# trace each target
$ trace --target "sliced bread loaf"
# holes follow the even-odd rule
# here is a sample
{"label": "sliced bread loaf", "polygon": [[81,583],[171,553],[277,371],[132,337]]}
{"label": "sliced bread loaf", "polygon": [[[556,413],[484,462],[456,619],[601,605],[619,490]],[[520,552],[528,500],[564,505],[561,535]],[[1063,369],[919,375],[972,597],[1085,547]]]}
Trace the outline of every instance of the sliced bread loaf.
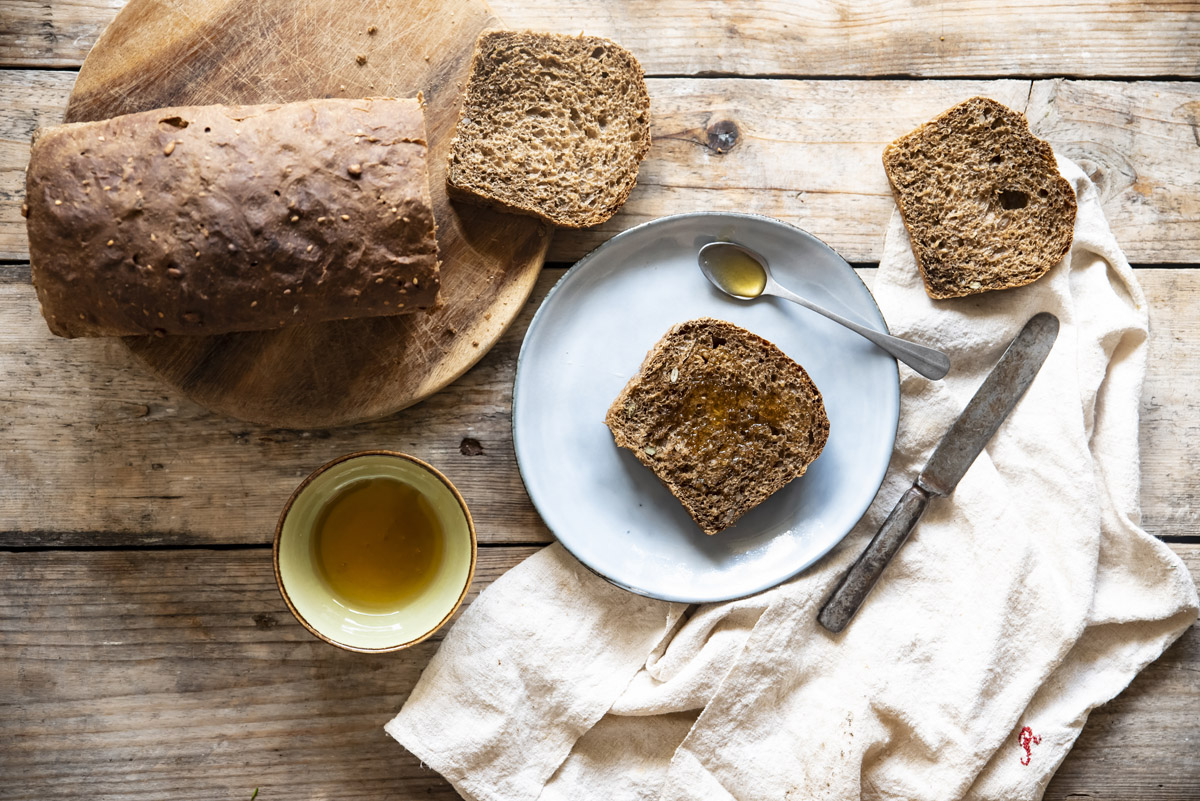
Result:
{"label": "sliced bread loaf", "polygon": [[636,181],[639,164],[650,146],[649,99],[640,65],[630,53],[609,40],[595,37],[492,31],[480,35],[450,156],[447,181],[450,195],[537,217],[557,226],[577,228],[598,224],[610,218],[628,197]]}
{"label": "sliced bread loaf", "polygon": [[419,99],[330,99],[250,106],[197,106],[157,109],[99,121],[48,127],[35,134],[26,181],[26,209],[33,282],[50,331],[62,337],[167,334],[207,335],[276,328],[349,318],[403,314],[431,308],[437,303],[440,273],[428,174],[425,118]]}
{"label": "sliced bread loaf", "polygon": [[1032,135],[1024,116],[991,99],[976,97],[961,103],[887,146],[883,155],[884,165],[929,296],[937,300],[1026,285],[1038,279],[1065,256],[1072,242],[1076,203],[1072,186],[1059,174],[1050,145]]}
{"label": "sliced bread loaf", "polygon": [[802,367],[765,339],[730,323],[704,317],[674,326],[650,351],[642,365],[609,409],[605,420],[618,446],[628,449],[666,485],[706,534],[717,534],[794,479],[802,475],[821,452],[828,438],[829,424],[820,392]]}

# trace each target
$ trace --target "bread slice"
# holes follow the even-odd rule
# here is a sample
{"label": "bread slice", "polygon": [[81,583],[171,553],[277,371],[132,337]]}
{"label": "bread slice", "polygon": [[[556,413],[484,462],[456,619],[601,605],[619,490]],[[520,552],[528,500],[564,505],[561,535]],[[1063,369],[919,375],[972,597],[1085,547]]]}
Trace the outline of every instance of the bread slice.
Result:
{"label": "bread slice", "polygon": [[1037,280],[1066,255],[1072,242],[1076,203],[1072,186],[1059,174],[1050,145],[1032,135],[1024,116],[993,100],[977,96],[954,107],[889,145],[884,151],[883,162],[929,296],[938,300],[1022,286]]}
{"label": "bread slice", "polygon": [[636,181],[639,164],[650,147],[649,98],[640,65],[633,55],[611,41],[599,37],[492,31],[479,36],[449,162],[447,185],[453,196],[536,217],[559,227],[578,228],[605,222],[625,203]]}
{"label": "bread slice", "polygon": [[730,323],[704,317],[674,326],[650,351],[642,365],[609,409],[605,420],[618,446],[628,449],[666,485],[707,535],[717,534],[794,479],[802,475],[821,452],[828,438],[829,424],[820,392],[802,367],[765,339]]}

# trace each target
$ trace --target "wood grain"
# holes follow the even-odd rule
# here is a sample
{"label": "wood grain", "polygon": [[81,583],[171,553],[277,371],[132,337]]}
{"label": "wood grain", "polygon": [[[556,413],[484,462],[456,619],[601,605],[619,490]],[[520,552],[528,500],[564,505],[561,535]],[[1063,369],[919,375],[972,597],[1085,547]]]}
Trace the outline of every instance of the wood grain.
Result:
{"label": "wood grain", "polygon": [[576,260],[619,231],[666,214],[700,210],[756,212],[784,219],[821,237],[851,261],[878,261],[894,202],[880,161],[884,145],[960,101],[981,93],[1028,114],[1032,130],[1066,155],[1079,159],[1100,186],[1108,219],[1129,260],[1142,264],[1200,262],[1200,192],[1196,191],[1200,83],[1141,83],[1053,81],[821,81],[695,79],[650,81],[654,144],[627,205],[607,223],[581,232],[558,232],[549,259]]}
{"label": "wood grain", "polygon": [[38,0],[6,0],[0,19],[0,67],[78,67],[102,32],[128,0],[70,0],[66,2]]}
{"label": "wood grain", "polygon": [[[42,323],[26,271],[10,267],[0,269],[10,280],[0,283],[0,330],[5,331],[5,347],[0,350],[0,433],[8,447],[0,449],[0,475],[22,478],[0,483],[0,544],[67,544],[86,545],[268,542],[285,499],[305,475],[332,458],[351,451],[376,448],[404,451],[437,465],[459,488],[472,511],[481,542],[545,542],[550,538],[526,495],[515,464],[510,427],[511,389],[519,343],[534,308],[525,308],[518,323],[474,369],[447,390],[397,416],[352,427],[301,431],[245,424],[205,410],[148,374],[116,339],[62,340],[51,337]],[[557,274],[547,270],[537,292],[540,300]]]}
{"label": "wood grain", "polygon": [[348,4],[334,0],[309,0],[300,7],[290,0],[133,0],[109,27],[88,56],[72,91],[65,118],[81,122],[164,106],[290,101],[309,97],[414,96],[423,92],[429,143],[430,186],[441,262],[440,308],[432,312],[215,336],[130,337],[125,344],[161,379],[201,405],[237,418],[273,426],[312,428],[376,419],[423,399],[462,374],[490,348],[519,311],[532,288],[549,241],[549,229],[533,219],[450,202],[445,189],[444,169],[477,34],[498,22],[481,0],[423,0],[388,9],[382,1]]}
{"label": "wood grain", "polygon": [[[1200,82],[1036,81],[814,81],[710,79],[659,79],[650,81],[654,143],[629,202],[615,218],[592,230],[556,232],[548,257],[551,261],[574,261],[617,232],[666,214],[698,210],[752,211],[779,217],[816,233],[853,262],[878,261],[887,221],[894,205],[880,159],[884,145],[958,101],[981,93],[1028,112],[1034,131],[1086,167],[1101,188],[1108,217],[1130,260],[1143,264],[1200,262],[1200,194],[1196,190],[1195,162],[1200,132]],[[0,92],[15,99],[0,111],[0,258],[28,259],[24,223],[20,216],[28,138],[37,124],[54,121],[63,111],[70,86],[66,73],[46,71],[0,71]]]}
{"label": "wood grain", "polygon": [[[268,548],[232,551],[0,553],[0,761],[0,775],[21,780],[0,782],[0,799],[83,798],[126,801],[213,798],[246,799],[259,787],[259,799],[306,798],[371,799],[457,798],[450,787],[381,731],[403,702],[437,645],[435,640],[395,654],[366,656],[343,652],[315,640],[290,617],[274,586]],[[1200,783],[1200,768],[1191,739],[1200,688],[1193,675],[1200,658],[1200,629],[1194,626],[1164,656],[1141,673],[1119,698],[1095,712],[1045,798],[1150,799],[1185,801]],[[534,548],[484,548],[470,597]],[[1200,578],[1200,545],[1175,545],[1196,578]]]}
{"label": "wood grain", "polygon": [[[302,432],[247,425],[204,410],[150,376],[114,340],[60,340],[49,335],[38,315],[34,294],[20,267],[0,270],[0,329],[8,333],[0,357],[0,438],[0,474],[13,478],[0,484],[0,546],[267,543],[283,502],[303,477],[322,463],[345,452],[381,447],[409,452],[441,468],[465,495],[483,543],[549,542],[549,535],[526,495],[514,458],[510,420],[512,382],[521,340],[535,308],[563,271],[544,269],[532,298],[512,328],[479,365],[446,390],[394,417],[358,426]],[[1149,373],[1142,398],[1143,525],[1158,536],[1195,536],[1200,502],[1200,360],[1200,270],[1140,269],[1137,273],[1150,302],[1152,331]],[[859,270],[869,283],[875,271]]]}
{"label": "wood grain", "polygon": [[65,115],[67,99],[76,76],[75,72],[0,70],[0,96],[6,100],[0,107],[0,259],[28,259],[28,244],[24,219],[19,215],[25,194],[25,169],[29,160],[31,136],[38,127],[60,123]]}
{"label": "wood grain", "polygon": [[[914,0],[833,0],[816,4],[761,0],[491,0],[492,9],[512,27],[607,36],[632,49],[650,74],[694,75],[713,74],[884,76],[1020,75],[1195,76],[1200,58],[1200,14],[1193,0],[1179,2],[1122,0],[1103,4],[1050,4],[1033,0],[1007,0],[1000,2],[925,3]],[[77,66],[124,0],[7,0],[5,21],[0,25],[0,66]]]}
{"label": "wood grain", "polygon": [[[400,653],[380,656],[345,653],[314,638],[291,617],[274,584],[269,548],[251,550],[50,554],[0,554],[0,752],[0,799],[67,798],[146,799],[249,798],[256,786],[262,798],[374,798],[457,797],[443,782],[382,733],[382,726],[407,695],[437,646],[437,638]],[[483,548],[468,603],[493,580],[536,548]]]}
{"label": "wood grain", "polygon": [[1192,375],[1190,366],[1200,364],[1200,292],[1200,266],[1176,270],[1136,271],[1144,289],[1148,290],[1150,326],[1148,371],[1142,397],[1140,444],[1143,469],[1142,484],[1143,525],[1155,534],[1186,536],[1195,539],[1200,532],[1200,373]]}
{"label": "wood grain", "polygon": [[[521,319],[478,365],[446,390],[390,419],[358,426],[305,432],[243,424],[205,410],[154,379],[116,342],[69,343],[49,337],[37,312],[25,265],[0,266],[0,438],[0,546],[235,544],[231,550],[0,553],[0,799],[69,798],[144,799],[269,798],[458,798],[448,786],[379,730],[405,697],[437,643],[378,658],[341,653],[310,638],[288,615],[270,579],[270,554],[267,543],[281,502],[305,473],[332,456],[365,446],[403,449],[442,466],[468,497],[484,543],[541,543],[550,540],[521,485],[512,452],[508,411],[516,353],[531,310],[562,271],[547,269]],[[790,2],[754,0],[491,0],[492,9],[511,26],[611,36],[636,52],[651,76],[656,142],[629,207],[605,229],[558,236],[549,258],[571,262],[616,231],[664,214],[697,209],[765,210],[816,232],[857,263],[877,261],[891,204],[878,158],[884,142],[972,93],[981,92],[1028,111],[1035,131],[1093,173],[1120,241],[1133,262],[1184,266],[1138,271],[1151,302],[1151,360],[1142,406],[1143,524],[1155,534],[1192,539],[1174,546],[1200,580],[1200,398],[1200,231],[1195,167],[1200,135],[1200,6],[1196,0],[1083,4],[1014,0],[949,4],[901,0]],[[1195,626],[1116,700],[1097,710],[1046,792],[1045,799],[1194,800],[1200,785],[1200,760],[1195,749],[1200,631]],[[0,11],[0,66],[51,67],[0,71],[0,260],[28,260],[20,209],[29,136],[36,126],[62,120],[76,67],[126,0],[5,0]],[[484,546],[473,593],[530,552],[531,546]],[[185,4],[193,32],[204,22],[203,0]],[[1027,80],[1063,75],[1127,80]],[[784,80],[786,76],[838,77],[828,81]],[[716,75],[769,77],[757,80],[711,79]],[[857,80],[906,76],[933,80]],[[1020,80],[946,80],[956,76]]]}

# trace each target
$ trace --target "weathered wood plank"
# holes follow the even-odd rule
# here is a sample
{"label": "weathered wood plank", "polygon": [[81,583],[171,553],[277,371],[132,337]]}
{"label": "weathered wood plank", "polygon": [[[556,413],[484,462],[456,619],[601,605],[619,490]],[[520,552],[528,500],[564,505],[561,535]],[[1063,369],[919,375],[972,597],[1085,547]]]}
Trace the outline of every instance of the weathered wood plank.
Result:
{"label": "weathered wood plank", "polygon": [[[382,726],[403,702],[437,645],[433,641],[396,654],[369,656],[341,652],[314,639],[291,618],[274,588],[268,548],[232,551],[84,552],[0,553],[0,765],[0,799],[90,798],[118,801],[212,798],[248,799],[257,786],[260,798],[457,798],[448,786],[381,731]],[[1112,703],[1096,711],[1045,798],[1194,800],[1200,793],[1200,765],[1193,746],[1195,713],[1199,701],[1200,629],[1194,627]],[[483,549],[475,592],[535,549],[503,547]],[[1196,577],[1200,579],[1200,545],[1175,545]]]}
{"label": "weathered wood plank", "polygon": [[6,0],[0,19],[0,66],[78,67],[103,30],[125,4],[127,0],[51,0]]}
{"label": "weathered wood plank", "polygon": [[29,159],[31,136],[38,127],[62,122],[68,98],[77,73],[64,71],[22,71],[0,70],[0,95],[5,101],[0,107],[0,259],[27,259],[28,243],[20,211],[25,195],[25,168]]}
{"label": "weathered wood plank", "polygon": [[1033,132],[1052,143],[1057,152],[1079,163],[1098,185],[1109,220],[1128,257],[1135,262],[1169,263],[1175,253],[1179,262],[1200,262],[1200,226],[1200,83],[1128,83],[1054,80],[1034,82],[1027,113]]}
{"label": "weathered wood plank", "polygon": [[[1044,81],[815,81],[710,79],[651,79],[654,144],[630,200],[617,216],[595,229],[557,232],[549,257],[551,261],[574,261],[619,231],[663,215],[694,210],[746,211],[771,215],[813,231],[853,261],[877,261],[893,202],[879,158],[886,143],[955,103],[976,94],[986,94],[1017,109],[1027,109],[1035,131],[1086,166],[1103,188],[1107,214],[1131,261],[1144,264],[1200,262],[1200,200],[1194,167],[1200,124],[1200,83],[1178,82]],[[60,120],[71,87],[72,72],[0,70],[0,93],[14,100],[0,111],[0,259],[28,259],[24,221],[20,216],[29,137],[37,125]]]}
{"label": "weathered wood plank", "polygon": [[557,232],[549,258],[574,261],[619,231],[666,214],[699,210],[744,211],[778,217],[813,232],[852,261],[878,261],[894,202],[880,161],[884,145],[963,99],[983,93],[1028,114],[1034,132],[1068,155],[1079,158],[1102,188],[1107,216],[1129,259],[1140,264],[1200,262],[1200,193],[1196,189],[1197,136],[1200,120],[1200,83],[1130,83],[1087,81],[932,81],[764,81],[691,79],[650,81],[654,144],[628,203],[616,217],[593,229]]}
{"label": "weathered wood plank", "polygon": [[[232,551],[111,552],[0,554],[0,743],[0,799],[65,798],[248,798],[257,786],[262,798],[458,798],[449,787],[383,734],[381,727],[411,689],[437,645],[436,639],[397,654],[370,656],[342,652],[313,638],[292,618],[274,585],[269,548]],[[468,604],[485,586],[537,548],[482,548]]]}
{"label": "weathered wood plank", "polygon": [[[388,419],[354,427],[310,432],[271,430],[242,423],[202,410],[152,379],[117,341],[58,339],[49,335],[38,313],[35,297],[20,268],[0,267],[0,322],[5,333],[0,353],[0,439],[0,476],[0,546],[264,543],[270,540],[280,507],[303,476],[328,459],[355,450],[383,447],[410,452],[442,468],[465,494],[484,542],[548,542],[549,536],[526,495],[515,462],[510,427],[511,389],[520,342],[533,311],[563,270],[545,269],[529,304],[497,347],[462,379],[425,402]],[[1200,268],[1138,270],[1152,310],[1150,371],[1144,393],[1142,440],[1144,526],[1158,536],[1196,535],[1200,505],[1200,363]],[[482,456],[462,447],[467,438],[482,444]],[[859,271],[869,283],[874,270]]]}
{"label": "weathered wood plank", "polygon": [[[893,75],[1090,75],[1161,76],[1194,75],[1200,62],[1200,17],[1194,2],[1138,2],[1127,0],[1103,4],[1049,4],[1035,0],[933,4],[904,0],[880,0],[803,3],[756,0],[492,0],[492,8],[510,27],[609,36],[633,50],[649,74],[837,75],[850,76]],[[8,66],[78,66],[105,26],[124,4],[124,0],[8,0],[0,30],[0,64]]]}
{"label": "weathered wood plank", "polygon": [[1143,526],[1156,535],[1197,536],[1200,532],[1200,357],[1200,273],[1200,268],[1179,270],[1139,270],[1137,274],[1148,298],[1151,330],[1147,375],[1142,396],[1140,439],[1142,468]]}
{"label": "weathered wood plank", "polygon": [[[203,410],[149,375],[117,339],[55,340],[48,333],[22,269],[2,268],[14,281],[0,283],[0,376],[0,439],[6,444],[0,451],[0,544],[130,544],[267,542],[283,504],[303,476],[330,459],[347,452],[381,448],[407,452],[437,465],[456,485],[468,501],[482,542],[546,542],[549,536],[527,497],[517,470],[511,440],[511,391],[517,351],[536,304],[530,303],[510,330],[485,358],[449,389],[391,418],[351,427],[301,432],[253,426]],[[562,271],[546,271],[534,293],[539,300]]]}

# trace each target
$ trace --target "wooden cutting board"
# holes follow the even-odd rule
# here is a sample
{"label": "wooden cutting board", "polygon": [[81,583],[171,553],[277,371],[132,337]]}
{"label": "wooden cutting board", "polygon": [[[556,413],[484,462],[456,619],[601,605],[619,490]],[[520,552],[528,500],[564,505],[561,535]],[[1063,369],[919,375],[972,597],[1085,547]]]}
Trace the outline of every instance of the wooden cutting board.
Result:
{"label": "wooden cutting board", "polygon": [[222,103],[263,103],[327,97],[412,96],[423,91],[430,148],[431,188],[442,267],[442,308],[432,313],[356,320],[270,331],[204,337],[126,338],[127,345],[153,372],[203,406],[252,422],[286,428],[322,428],[390,415],[432,394],[462,374],[496,342],[530,295],[550,240],[550,228],[530,218],[503,214],[447,199],[443,172],[476,37],[485,28],[502,26],[481,0],[131,0],[100,38],[83,65],[68,106],[67,121],[87,121],[165,106]]}

